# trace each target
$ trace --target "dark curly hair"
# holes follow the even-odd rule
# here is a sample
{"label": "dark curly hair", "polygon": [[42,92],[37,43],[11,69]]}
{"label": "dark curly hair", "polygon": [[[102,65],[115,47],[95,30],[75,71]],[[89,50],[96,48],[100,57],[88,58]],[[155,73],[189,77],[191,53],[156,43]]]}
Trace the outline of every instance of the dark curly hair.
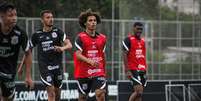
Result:
{"label": "dark curly hair", "polygon": [[85,12],[81,12],[79,16],[79,23],[82,28],[86,28],[86,25],[85,24],[87,21],[88,16],[95,16],[96,18],[97,24],[101,23],[101,18],[99,12],[94,12],[90,9],[86,10]]}

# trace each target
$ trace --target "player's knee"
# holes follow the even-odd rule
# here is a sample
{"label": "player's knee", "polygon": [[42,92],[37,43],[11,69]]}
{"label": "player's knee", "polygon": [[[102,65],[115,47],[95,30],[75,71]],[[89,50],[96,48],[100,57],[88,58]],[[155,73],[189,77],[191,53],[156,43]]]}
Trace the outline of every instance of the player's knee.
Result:
{"label": "player's knee", "polygon": [[136,95],[138,97],[142,97],[142,92],[137,92]]}
{"label": "player's knee", "polygon": [[79,101],[85,101],[86,99],[86,95],[80,94],[79,95]]}
{"label": "player's knee", "polygon": [[48,96],[51,97],[55,97],[56,96],[55,92],[48,92]]}
{"label": "player's knee", "polygon": [[94,92],[96,93],[96,97],[104,97],[106,91],[104,90],[106,89],[98,89]]}
{"label": "player's knee", "polygon": [[56,95],[54,89],[54,87],[50,86],[51,87],[47,87],[47,92],[49,97],[55,97]]}

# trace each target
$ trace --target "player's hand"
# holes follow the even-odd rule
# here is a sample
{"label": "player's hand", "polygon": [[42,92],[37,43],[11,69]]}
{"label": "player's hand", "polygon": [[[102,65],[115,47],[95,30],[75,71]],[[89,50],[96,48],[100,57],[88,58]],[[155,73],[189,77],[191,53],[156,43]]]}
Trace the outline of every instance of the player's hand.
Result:
{"label": "player's hand", "polygon": [[32,77],[26,77],[25,80],[25,86],[30,90],[34,88],[34,84],[31,78]]}
{"label": "player's hand", "polygon": [[126,73],[126,76],[129,78],[133,77],[132,76],[131,70],[130,72],[129,69]]}
{"label": "player's hand", "polygon": [[99,63],[97,61],[90,59],[89,58],[88,62],[91,66],[95,67],[99,67]]}
{"label": "player's hand", "polygon": [[58,52],[63,52],[64,51],[63,47],[58,46],[54,46],[54,50]]}

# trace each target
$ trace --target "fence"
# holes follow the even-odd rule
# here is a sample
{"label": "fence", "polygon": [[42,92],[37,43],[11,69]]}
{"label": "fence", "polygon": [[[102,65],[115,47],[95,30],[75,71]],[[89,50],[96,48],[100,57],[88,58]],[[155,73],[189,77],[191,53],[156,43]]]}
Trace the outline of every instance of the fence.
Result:
{"label": "fence", "polygon": [[[145,36],[147,51],[148,74],[149,80],[178,79],[201,79],[201,22],[189,21],[143,21],[145,29],[143,36]],[[103,19],[102,23],[98,27],[97,31],[106,34],[107,38],[107,46],[106,50],[107,64],[106,68],[109,80],[122,80],[126,79],[123,67],[122,54],[122,40],[127,36],[128,32],[132,32],[132,25],[135,20],[113,20]],[[77,19],[61,18],[56,18],[55,21],[55,25],[67,33],[73,45],[74,45],[74,40],[77,33],[82,30],[79,26]],[[29,38],[37,29],[41,28],[40,18],[19,18],[18,25],[22,28],[27,31]],[[73,68],[72,54],[75,47],[73,47],[73,50],[68,52],[64,53],[63,63],[65,71],[69,73],[69,79],[73,79]],[[39,80],[38,64],[36,48],[33,52],[33,63],[32,74],[35,80]]]}

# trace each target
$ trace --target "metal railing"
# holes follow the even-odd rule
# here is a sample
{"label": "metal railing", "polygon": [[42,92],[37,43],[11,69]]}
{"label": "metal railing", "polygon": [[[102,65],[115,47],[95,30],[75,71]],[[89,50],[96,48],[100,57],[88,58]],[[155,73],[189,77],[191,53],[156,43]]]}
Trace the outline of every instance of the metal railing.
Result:
{"label": "metal railing", "polygon": [[[141,21],[144,25],[144,32],[143,37],[145,37],[147,50],[148,77],[152,80],[173,79],[201,79],[201,22],[189,21],[149,21]],[[126,79],[123,66],[122,55],[122,40],[126,37],[128,33],[132,31],[132,26],[135,20],[115,20],[103,19],[101,24],[97,26],[97,31],[106,34],[107,38],[107,46],[106,51],[107,63],[106,67],[108,79],[113,81],[116,80],[121,80]],[[55,25],[61,29],[66,32],[73,45],[75,38],[76,34],[83,30],[79,26],[77,19],[67,18],[55,18]],[[29,37],[38,29],[41,27],[40,18],[24,18],[22,17],[18,19],[18,25],[27,32]],[[69,74],[69,79],[73,79],[73,62],[72,55],[75,47],[73,47],[73,50],[65,53],[64,55],[63,62],[65,69]],[[39,80],[37,57],[36,48],[33,52],[33,76],[35,80]]]}

